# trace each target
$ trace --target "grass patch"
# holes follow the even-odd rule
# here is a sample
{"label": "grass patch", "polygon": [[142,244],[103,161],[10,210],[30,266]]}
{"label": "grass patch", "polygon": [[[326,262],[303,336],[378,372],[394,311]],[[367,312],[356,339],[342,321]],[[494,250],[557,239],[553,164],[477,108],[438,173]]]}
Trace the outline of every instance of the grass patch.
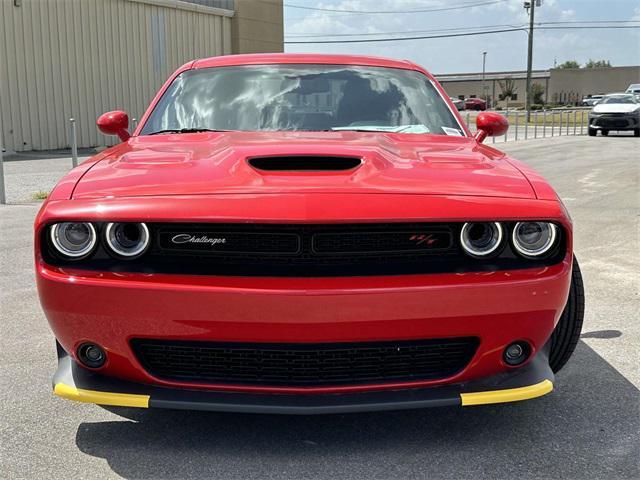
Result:
{"label": "grass patch", "polygon": [[49,192],[45,191],[38,191],[32,194],[32,199],[35,200],[44,200],[48,198]]}
{"label": "grass patch", "polygon": [[[562,121],[562,127],[577,125],[578,126],[582,125],[587,126],[588,124],[588,115],[586,111],[583,115],[579,111],[575,117],[574,117],[573,113],[547,112],[546,117],[546,124],[544,116],[541,112],[536,116],[533,111],[530,116],[529,125],[535,125],[536,123],[540,126],[545,125],[550,128],[553,124],[557,129],[560,125]],[[509,113],[507,117],[511,127],[515,126],[516,118],[516,114]],[[519,125],[524,126],[526,117],[524,113],[518,114],[518,121]]]}

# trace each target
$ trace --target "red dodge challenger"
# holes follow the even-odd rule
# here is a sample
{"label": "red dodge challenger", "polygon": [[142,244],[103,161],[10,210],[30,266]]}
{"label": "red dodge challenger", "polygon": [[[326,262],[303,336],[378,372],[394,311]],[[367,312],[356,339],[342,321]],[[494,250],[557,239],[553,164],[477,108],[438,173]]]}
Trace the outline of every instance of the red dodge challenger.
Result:
{"label": "red dodge challenger", "polygon": [[100,405],[300,414],[362,411],[507,402],[539,397],[553,390],[554,375],[572,355],[581,329],[584,300],[580,272],[572,253],[572,224],[565,207],[548,183],[529,167],[482,143],[487,136],[505,134],[507,122],[495,113],[480,113],[474,137],[435,78],[411,62],[358,56],[269,54],[229,56],[192,61],[178,69],[160,90],[132,134],[124,111],[109,112],[97,119],[101,132],[118,135],[123,142],[94,156],[64,177],[45,202],[35,222],[35,258],[39,298],[57,341],[58,367],[52,382],[56,396]]}
{"label": "red dodge challenger", "polygon": [[479,98],[468,98],[464,100],[464,108],[467,110],[481,110],[483,111],[487,109],[487,103],[486,101]]}

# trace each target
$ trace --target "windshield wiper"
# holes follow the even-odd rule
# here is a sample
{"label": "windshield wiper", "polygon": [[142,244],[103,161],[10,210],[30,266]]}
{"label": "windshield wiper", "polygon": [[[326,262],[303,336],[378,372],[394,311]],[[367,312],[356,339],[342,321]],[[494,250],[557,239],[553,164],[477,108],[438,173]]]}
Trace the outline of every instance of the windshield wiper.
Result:
{"label": "windshield wiper", "polygon": [[410,125],[391,126],[369,125],[349,126],[335,127],[331,128],[331,131],[343,131],[366,132],[397,133],[401,133],[405,132],[412,133],[428,133],[430,132],[429,128],[421,124],[408,124]]}
{"label": "windshield wiper", "polygon": [[179,129],[166,129],[150,133],[149,135],[176,133],[180,134],[187,133],[211,132],[229,132],[233,130],[212,129],[206,128],[183,128]]}

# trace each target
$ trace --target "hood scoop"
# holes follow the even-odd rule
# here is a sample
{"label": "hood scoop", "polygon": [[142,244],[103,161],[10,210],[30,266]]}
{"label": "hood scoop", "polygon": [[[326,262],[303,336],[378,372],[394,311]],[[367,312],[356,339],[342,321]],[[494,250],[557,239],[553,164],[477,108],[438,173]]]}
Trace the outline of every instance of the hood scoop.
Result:
{"label": "hood scoop", "polygon": [[362,162],[361,158],[355,157],[331,156],[318,156],[301,155],[297,156],[277,156],[255,157],[250,158],[246,161],[255,169],[263,171],[285,171],[294,172],[305,171],[326,172],[351,170],[360,166]]}

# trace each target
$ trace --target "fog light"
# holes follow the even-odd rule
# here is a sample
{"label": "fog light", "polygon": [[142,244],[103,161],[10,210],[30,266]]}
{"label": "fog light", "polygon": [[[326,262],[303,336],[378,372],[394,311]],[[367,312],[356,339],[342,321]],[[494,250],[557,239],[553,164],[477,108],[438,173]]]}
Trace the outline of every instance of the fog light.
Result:
{"label": "fog light", "polygon": [[77,351],[77,356],[81,363],[88,367],[93,368],[98,368],[104,365],[106,361],[106,354],[103,349],[99,346],[95,344],[89,343],[85,343],[80,346]]}
{"label": "fog light", "polygon": [[531,353],[531,349],[528,343],[523,341],[519,341],[511,344],[506,347],[503,354],[503,359],[508,365],[515,366],[519,365],[523,363],[527,360]]}

